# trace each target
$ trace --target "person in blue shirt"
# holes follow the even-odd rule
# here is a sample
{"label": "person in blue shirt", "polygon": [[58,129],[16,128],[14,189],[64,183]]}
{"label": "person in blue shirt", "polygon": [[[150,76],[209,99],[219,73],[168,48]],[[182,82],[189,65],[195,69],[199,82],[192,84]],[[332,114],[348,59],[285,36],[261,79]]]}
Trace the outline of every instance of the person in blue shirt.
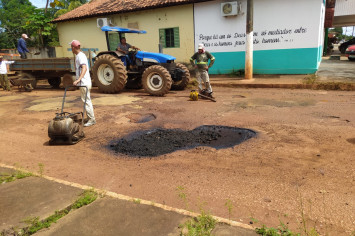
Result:
{"label": "person in blue shirt", "polygon": [[18,40],[18,44],[17,49],[20,55],[21,55],[21,59],[27,59],[26,51],[28,54],[29,52],[29,50],[27,48],[26,41],[24,40],[28,39],[28,36],[26,34],[22,34],[21,38]]}

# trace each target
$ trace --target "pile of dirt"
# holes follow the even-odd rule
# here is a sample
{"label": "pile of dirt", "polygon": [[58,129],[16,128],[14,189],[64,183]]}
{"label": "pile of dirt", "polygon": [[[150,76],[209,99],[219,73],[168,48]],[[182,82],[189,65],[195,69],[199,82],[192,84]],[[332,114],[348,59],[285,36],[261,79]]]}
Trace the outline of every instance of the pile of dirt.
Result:
{"label": "pile of dirt", "polygon": [[132,156],[152,157],[174,152],[174,151],[182,149],[190,149],[199,146],[209,146],[218,149],[232,147],[255,136],[257,132],[247,129],[222,126],[214,126],[201,126],[189,131],[178,129],[156,129],[136,132],[111,143],[109,147],[117,153],[120,153]]}

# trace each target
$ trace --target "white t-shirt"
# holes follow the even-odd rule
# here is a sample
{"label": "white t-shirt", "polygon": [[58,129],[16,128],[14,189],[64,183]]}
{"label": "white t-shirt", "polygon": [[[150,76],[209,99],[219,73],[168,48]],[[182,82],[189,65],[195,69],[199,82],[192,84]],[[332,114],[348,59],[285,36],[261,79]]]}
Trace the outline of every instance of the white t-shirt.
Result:
{"label": "white t-shirt", "polygon": [[86,55],[82,52],[81,51],[76,55],[75,59],[76,73],[76,79],[78,79],[81,73],[81,67],[82,65],[86,65],[87,70],[84,76],[81,80],[81,82],[77,85],[80,86],[90,86],[91,88],[91,79],[89,71],[88,61]]}
{"label": "white t-shirt", "polygon": [[10,61],[2,60],[0,63],[0,74],[7,74],[7,64],[11,64],[15,62],[14,61]]}

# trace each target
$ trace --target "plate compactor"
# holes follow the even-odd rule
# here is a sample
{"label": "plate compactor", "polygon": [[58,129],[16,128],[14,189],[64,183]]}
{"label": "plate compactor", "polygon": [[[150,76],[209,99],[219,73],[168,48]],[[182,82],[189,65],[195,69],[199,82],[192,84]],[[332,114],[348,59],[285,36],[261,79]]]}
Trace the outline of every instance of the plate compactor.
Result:
{"label": "plate compactor", "polygon": [[[61,145],[59,144],[70,145],[75,144],[82,140],[85,136],[83,128],[84,127],[84,123],[85,107],[88,91],[87,87],[83,86],[69,86],[65,88],[65,91],[62,104],[61,112],[56,114],[55,119],[51,120],[48,126],[48,135],[50,139],[49,144],[52,145]],[[85,87],[86,91],[85,102],[83,106],[83,112],[76,112],[74,113],[64,112],[64,106],[66,95],[67,90],[72,87]]]}
{"label": "plate compactor", "polygon": [[200,96],[202,99],[206,99],[210,100],[214,102],[216,102],[215,98],[212,97],[211,94],[208,93],[206,89],[205,89],[200,92],[199,92],[195,90],[191,90],[190,95],[190,100],[195,101],[197,101]]}

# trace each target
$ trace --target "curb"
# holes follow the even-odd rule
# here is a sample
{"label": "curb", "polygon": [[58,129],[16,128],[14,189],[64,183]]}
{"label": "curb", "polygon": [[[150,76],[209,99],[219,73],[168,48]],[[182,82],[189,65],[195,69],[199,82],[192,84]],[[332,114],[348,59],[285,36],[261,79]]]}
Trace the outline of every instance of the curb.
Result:
{"label": "curb", "polygon": [[[48,176],[36,174],[35,173],[32,175],[39,177],[52,181],[69,186],[75,187],[84,190],[93,190],[103,195],[115,198],[120,200],[131,201],[137,200],[139,198],[136,198],[104,190],[95,188],[89,186],[76,183],[55,178]],[[200,214],[182,209],[176,208],[146,200],[140,199],[140,204],[148,205],[160,208],[167,211],[176,212],[176,213],[191,217],[196,217],[200,215]],[[224,218],[211,215],[214,219],[221,223],[225,223],[233,226],[251,230],[255,230],[255,228],[247,224],[242,223]],[[20,168],[15,167],[0,163],[0,167],[6,168],[23,171],[24,172],[28,172],[27,170]]]}
{"label": "curb", "polygon": [[303,89],[324,90],[328,90],[349,91],[355,91],[355,85],[354,83],[332,82],[322,82],[311,84],[253,84],[225,83],[211,82],[211,85],[215,87],[241,88],[273,88],[294,89]]}

